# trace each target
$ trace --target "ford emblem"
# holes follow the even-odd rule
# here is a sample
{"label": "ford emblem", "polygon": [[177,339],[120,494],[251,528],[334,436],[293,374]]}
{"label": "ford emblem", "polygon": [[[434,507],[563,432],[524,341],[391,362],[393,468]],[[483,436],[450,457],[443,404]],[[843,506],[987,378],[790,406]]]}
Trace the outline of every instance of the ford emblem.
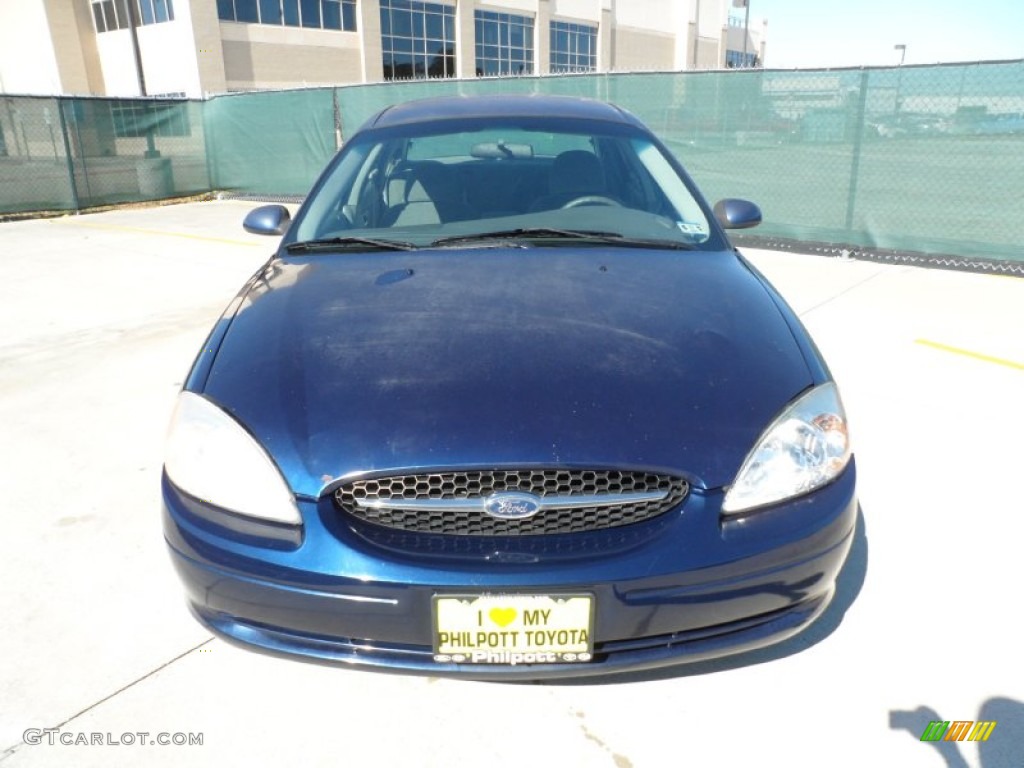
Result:
{"label": "ford emblem", "polygon": [[515,492],[499,492],[486,497],[484,501],[484,511],[489,515],[498,519],[513,520],[530,518],[538,513],[541,509],[541,500],[532,494]]}

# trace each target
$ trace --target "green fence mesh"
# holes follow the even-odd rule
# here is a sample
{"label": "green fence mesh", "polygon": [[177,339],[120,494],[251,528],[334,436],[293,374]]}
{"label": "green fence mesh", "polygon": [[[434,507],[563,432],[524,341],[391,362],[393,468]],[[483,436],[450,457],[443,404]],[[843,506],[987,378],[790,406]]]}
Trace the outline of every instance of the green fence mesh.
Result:
{"label": "green fence mesh", "polygon": [[592,97],[612,101],[635,113],[662,137],[710,198],[745,197],[758,201],[766,217],[758,235],[855,246],[1024,261],[1024,61],[921,67],[812,71],[737,70],[724,72],[622,74],[500,80],[413,82],[338,89],[345,125],[355,127],[381,108],[413,98],[453,93],[540,92]]}
{"label": "green fence mesh", "polygon": [[237,94],[213,98],[204,104],[210,166],[214,188],[260,194],[304,195],[336,149],[334,88],[306,90]]}
{"label": "green fence mesh", "polygon": [[151,199],[214,189],[266,195],[304,195],[341,140],[381,108],[411,99],[450,94],[538,92],[590,97],[616,102],[639,116],[665,140],[711,200],[729,196],[752,198],[761,205],[766,219],[756,234],[768,238],[1024,262],[1024,60],[936,66],[804,71],[746,70],[422,81],[220,96],[205,102],[4,97],[0,109],[0,212],[81,208],[100,203]]}
{"label": "green fence mesh", "polygon": [[60,102],[49,98],[17,98],[4,96],[0,105],[0,212],[73,209],[78,205],[72,190],[71,168],[68,161],[69,146],[66,136]]}
{"label": "green fence mesh", "polygon": [[0,212],[47,210],[74,210],[97,205],[159,199],[210,190],[202,125],[202,103],[185,101],[26,98],[0,96]]}

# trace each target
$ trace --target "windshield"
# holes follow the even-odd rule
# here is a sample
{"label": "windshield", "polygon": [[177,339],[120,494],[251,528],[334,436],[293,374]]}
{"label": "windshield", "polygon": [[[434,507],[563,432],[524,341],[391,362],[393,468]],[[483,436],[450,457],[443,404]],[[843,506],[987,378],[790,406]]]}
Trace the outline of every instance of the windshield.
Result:
{"label": "windshield", "polygon": [[567,240],[630,241],[646,246],[697,247],[711,239],[712,230],[697,200],[658,145],[639,129],[595,123],[596,131],[554,123],[481,124],[468,131],[465,122],[450,121],[363,133],[347,145],[313,193],[286,239],[286,243],[392,241],[405,247],[446,246],[472,247],[475,241],[541,239],[561,245]]}

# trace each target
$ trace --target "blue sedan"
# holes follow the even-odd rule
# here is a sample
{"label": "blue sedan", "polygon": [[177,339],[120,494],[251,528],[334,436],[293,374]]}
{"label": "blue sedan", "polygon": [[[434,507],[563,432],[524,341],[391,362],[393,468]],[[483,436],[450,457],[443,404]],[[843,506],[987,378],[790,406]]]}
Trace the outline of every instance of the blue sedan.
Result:
{"label": "blue sedan", "polygon": [[193,613],[210,630],[245,647],[328,663],[474,678],[553,678],[649,669],[756,649],[794,635],[825,611],[852,541],[856,514],[855,472],[843,406],[827,367],[799,320],[765,279],[730,244],[723,230],[759,224],[758,206],[735,198],[709,206],[674,156],[632,114],[598,101],[538,96],[427,99],[388,108],[367,122],[331,161],[294,219],[282,205],[257,207],[244,221],[247,231],[282,237],[274,255],[245,285],[212,330],[191,370],[172,416],[162,483],[165,537]]}

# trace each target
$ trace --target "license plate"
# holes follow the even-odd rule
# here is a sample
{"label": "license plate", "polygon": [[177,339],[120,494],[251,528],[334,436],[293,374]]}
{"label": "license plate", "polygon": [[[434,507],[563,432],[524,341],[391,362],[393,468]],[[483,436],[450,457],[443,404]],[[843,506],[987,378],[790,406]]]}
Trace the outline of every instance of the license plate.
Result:
{"label": "license plate", "polygon": [[434,660],[440,663],[504,664],[508,665],[589,662],[592,658],[593,595],[526,595],[434,596]]}

